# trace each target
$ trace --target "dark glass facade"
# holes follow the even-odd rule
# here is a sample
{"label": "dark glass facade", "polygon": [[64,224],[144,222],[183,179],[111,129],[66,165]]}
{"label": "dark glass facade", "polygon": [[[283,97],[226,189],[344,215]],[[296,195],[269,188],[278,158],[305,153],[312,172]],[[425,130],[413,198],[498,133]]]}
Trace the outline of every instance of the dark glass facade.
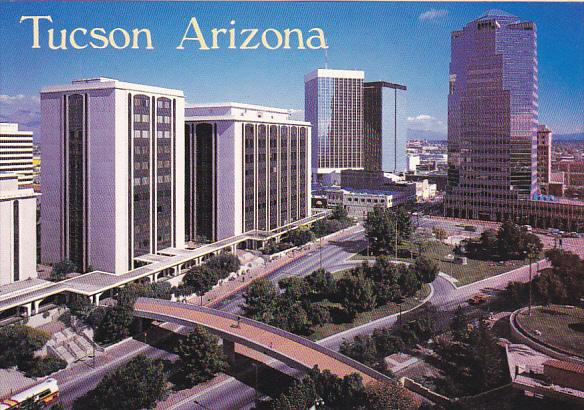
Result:
{"label": "dark glass facade", "polygon": [[133,204],[132,209],[133,217],[133,257],[140,256],[151,252],[151,176],[152,172],[151,157],[151,143],[152,137],[151,132],[150,97],[143,95],[137,95],[133,97],[133,108],[129,130],[132,130],[133,162],[132,185],[133,183]]}
{"label": "dark glass facade", "polygon": [[87,260],[87,250],[85,221],[86,217],[86,169],[87,165],[86,138],[85,134],[86,126],[86,96],[79,94],[75,94],[68,97],[67,107],[66,172],[66,225],[65,229],[66,239],[66,258],[73,262],[79,270],[85,271],[88,265]]}
{"label": "dark glass facade", "polygon": [[186,149],[185,154],[185,173],[186,177],[185,192],[185,239],[189,241],[206,240],[215,240],[214,225],[215,191],[214,184],[216,171],[214,145],[215,145],[214,128],[212,124],[206,123],[187,124],[185,132]]}
{"label": "dark glass facade", "polygon": [[255,209],[255,140],[254,125],[245,123],[243,137],[244,145],[244,194],[244,231],[250,231],[255,229],[254,223]]}
{"label": "dark glass facade", "polygon": [[156,189],[156,213],[157,227],[156,231],[157,239],[157,251],[172,246],[172,197],[173,193],[172,186],[173,177],[172,164],[173,159],[172,150],[172,115],[171,100],[167,98],[158,98],[156,101],[156,145],[157,149],[156,164],[156,176],[157,180]]}
{"label": "dark glass facade", "polygon": [[268,148],[267,137],[267,132],[266,125],[261,124],[257,126],[257,135],[258,133],[257,142],[257,229],[262,230],[267,230],[267,211],[268,207],[267,188],[267,182],[266,178],[267,172]]}
{"label": "dark glass facade", "polygon": [[275,125],[269,125],[269,149],[270,161],[269,184],[269,202],[270,206],[269,217],[270,222],[269,227],[270,230],[278,228],[278,211],[279,203],[278,199],[279,195],[278,186],[278,159],[279,155],[278,148],[278,143],[279,135],[278,131],[279,127]]}
{"label": "dark glass facade", "polygon": [[380,81],[363,83],[364,132],[363,151],[363,165],[366,170],[373,171],[399,172],[406,169],[407,120],[405,95],[407,88],[402,85]]}
{"label": "dark glass facade", "polygon": [[15,282],[20,280],[20,242],[19,203],[16,199],[13,204],[13,262],[13,281]]}

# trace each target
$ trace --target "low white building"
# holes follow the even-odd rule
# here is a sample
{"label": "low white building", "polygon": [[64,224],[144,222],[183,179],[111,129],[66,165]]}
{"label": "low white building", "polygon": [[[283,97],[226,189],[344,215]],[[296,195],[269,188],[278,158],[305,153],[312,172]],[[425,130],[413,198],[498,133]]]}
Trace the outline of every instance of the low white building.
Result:
{"label": "low white building", "polygon": [[375,207],[390,208],[414,199],[407,191],[393,191],[371,190],[351,190],[340,189],[327,191],[328,203],[329,207],[334,207],[341,203],[347,211],[349,216],[354,218],[361,219],[366,218],[368,213],[372,211]]}
{"label": "low white building", "polygon": [[426,201],[435,198],[437,190],[437,184],[430,184],[427,179],[417,182],[415,182],[416,186],[416,201]]}
{"label": "low white building", "polygon": [[37,195],[32,188],[19,189],[19,181],[16,174],[0,173],[0,286],[9,284],[37,276],[36,267],[37,238],[36,233],[36,199]]}
{"label": "low white building", "polygon": [[407,171],[412,172],[416,172],[417,166],[420,165],[420,157],[417,155],[408,155],[407,160]]}

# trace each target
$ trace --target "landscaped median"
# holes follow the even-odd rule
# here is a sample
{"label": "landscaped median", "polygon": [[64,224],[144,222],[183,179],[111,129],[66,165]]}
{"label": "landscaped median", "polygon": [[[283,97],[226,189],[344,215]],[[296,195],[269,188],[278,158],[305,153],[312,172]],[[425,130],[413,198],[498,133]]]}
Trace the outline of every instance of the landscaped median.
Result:
{"label": "landscaped median", "polygon": [[314,328],[314,332],[310,335],[310,339],[315,340],[320,340],[333,335],[371,322],[386,317],[391,316],[400,312],[400,307],[402,312],[408,311],[422,305],[425,299],[430,295],[431,287],[429,284],[424,284],[414,297],[405,299],[404,302],[399,305],[393,302],[377,307],[370,311],[366,312],[358,313],[351,322],[339,323],[328,323]]}
{"label": "landscaped median", "polygon": [[[465,285],[510,271],[529,264],[527,259],[500,261],[485,260],[466,257],[466,264],[458,263],[448,257],[454,255],[454,248],[451,246],[436,240],[428,243],[424,250],[423,254],[435,261],[438,266],[440,271],[448,275],[456,280],[455,285],[459,287]],[[417,253],[414,245],[405,244],[397,254],[405,257],[391,258],[394,260],[406,262],[412,262],[415,260],[408,256],[410,245],[414,257]],[[369,256],[358,253],[349,259],[354,260],[373,260],[375,256]]]}

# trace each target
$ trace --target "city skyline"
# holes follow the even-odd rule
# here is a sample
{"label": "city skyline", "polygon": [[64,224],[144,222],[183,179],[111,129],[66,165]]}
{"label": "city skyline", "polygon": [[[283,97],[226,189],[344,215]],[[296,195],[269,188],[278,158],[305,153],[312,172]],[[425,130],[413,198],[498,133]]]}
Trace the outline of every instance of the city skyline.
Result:
{"label": "city skyline", "polygon": [[[569,40],[583,37],[582,4],[531,5],[511,4],[466,4],[464,8],[455,9],[449,3],[408,5],[386,4],[362,6],[358,4],[341,4],[333,10],[325,4],[306,4],[312,13],[304,13],[293,5],[275,4],[258,5],[262,12],[254,13],[239,5],[194,7],[188,4],[138,4],[126,15],[127,4],[109,4],[105,14],[103,5],[46,4],[1,4],[6,23],[0,30],[2,41],[19,51],[11,56],[1,72],[0,121],[17,122],[38,133],[39,111],[38,92],[43,85],[64,83],[73,78],[104,76],[144,83],[155,83],[184,90],[187,102],[220,101],[235,101],[303,110],[302,78],[305,73],[325,65],[324,51],[301,50],[251,51],[217,50],[205,55],[195,49],[179,51],[175,49],[178,33],[190,16],[197,16],[204,30],[212,26],[224,26],[233,18],[239,27],[299,27],[304,30],[320,25],[327,35],[329,68],[365,70],[370,81],[383,80],[408,85],[408,128],[446,134],[446,106],[450,32],[482,14],[487,8],[499,8],[537,23],[539,33],[540,121],[546,123],[556,135],[583,132],[582,113],[584,106],[584,65],[579,57],[583,52],[581,42]],[[79,7],[88,7],[95,11],[91,23],[96,26],[115,27],[149,26],[157,43],[155,50],[89,50],[71,51],[31,50],[29,26],[18,24],[19,16],[51,14],[60,27],[69,28],[89,24],[87,18],[77,12]],[[340,13],[352,13],[355,22],[366,20],[375,30],[352,30],[346,25],[353,24],[335,17]],[[557,30],[554,21],[563,21],[562,30]],[[168,17],[162,23],[158,17],[163,14]],[[169,59],[174,62],[170,65],[160,63]],[[156,81],[150,76],[153,69],[156,73]],[[241,64],[232,64],[235,57]],[[26,64],[26,72],[20,69]]]}

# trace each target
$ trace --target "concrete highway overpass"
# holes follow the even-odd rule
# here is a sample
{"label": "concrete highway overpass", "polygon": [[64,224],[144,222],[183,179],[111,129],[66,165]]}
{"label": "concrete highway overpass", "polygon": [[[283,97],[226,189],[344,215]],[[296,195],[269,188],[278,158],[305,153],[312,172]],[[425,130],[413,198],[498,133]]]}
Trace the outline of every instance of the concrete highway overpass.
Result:
{"label": "concrete highway overpass", "polygon": [[391,382],[390,378],[350,358],[307,339],[264,323],[241,317],[238,326],[238,316],[230,313],[210,308],[189,304],[149,298],[139,298],[135,304],[134,316],[164,322],[170,322],[190,327],[196,324],[203,326],[210,331],[223,339],[223,349],[228,358],[233,361],[235,357],[235,344],[240,344],[276,359],[291,367],[305,371],[317,366],[321,370],[328,370],[341,378],[352,373],[357,373],[362,377],[364,385],[374,381]]}

